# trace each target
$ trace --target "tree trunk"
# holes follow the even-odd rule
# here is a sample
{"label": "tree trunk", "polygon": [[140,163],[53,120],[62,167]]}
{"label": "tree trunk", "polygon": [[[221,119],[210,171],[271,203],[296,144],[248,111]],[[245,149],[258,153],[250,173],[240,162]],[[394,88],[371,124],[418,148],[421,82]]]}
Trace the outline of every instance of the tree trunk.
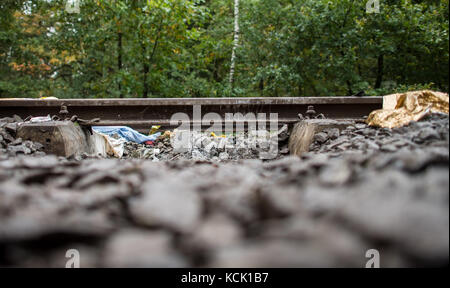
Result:
{"label": "tree trunk", "polygon": [[375,89],[377,89],[381,87],[382,79],[383,77],[384,55],[379,55],[378,60],[378,67],[376,81],[375,85]]}
{"label": "tree trunk", "polygon": [[352,85],[349,79],[348,81],[347,79],[346,84],[347,82],[347,87],[349,95],[353,95],[354,94],[352,89]]}
{"label": "tree trunk", "polygon": [[259,84],[260,96],[263,97],[264,95],[264,80],[265,79],[261,78]]}
{"label": "tree trunk", "polygon": [[239,0],[235,0],[234,3],[234,37],[232,53],[231,60],[230,70],[230,74],[229,79],[230,85],[233,89],[234,77],[235,68],[236,56],[236,50],[238,46],[239,42]]}
{"label": "tree trunk", "polygon": [[149,92],[147,80],[148,74],[150,71],[150,63],[152,63],[158,44],[160,38],[160,34],[162,30],[162,18],[161,21],[159,25],[158,30],[154,44],[152,49],[151,54],[148,58],[147,55],[147,50],[146,46],[142,42],[142,51],[144,56],[143,67],[143,78],[144,76],[143,83],[144,88],[143,93],[143,98],[148,98],[148,92]]}
{"label": "tree trunk", "polygon": [[[119,73],[122,69],[122,33],[120,32],[118,32],[118,71]],[[118,87],[120,95],[119,97],[122,98],[124,97],[122,93],[120,81]]]}
{"label": "tree trunk", "polygon": [[141,43],[143,59],[143,98],[148,98],[148,89],[147,78],[149,71],[149,64],[147,61],[147,56],[146,58],[147,52],[147,50],[145,45],[142,40]]}

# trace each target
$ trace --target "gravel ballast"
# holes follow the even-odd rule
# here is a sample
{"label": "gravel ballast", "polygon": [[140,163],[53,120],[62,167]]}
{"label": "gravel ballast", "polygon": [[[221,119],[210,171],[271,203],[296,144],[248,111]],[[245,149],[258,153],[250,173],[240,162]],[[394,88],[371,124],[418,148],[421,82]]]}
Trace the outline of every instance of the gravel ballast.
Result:
{"label": "gravel ballast", "polygon": [[145,159],[64,159],[49,155],[39,156],[20,155],[0,158],[0,266],[27,267],[65,267],[67,249],[77,249],[80,253],[81,267],[364,267],[368,259],[364,256],[369,249],[378,249],[382,267],[428,267],[448,265],[449,245],[449,157],[448,116],[435,115],[401,128],[389,129],[372,128],[362,124],[355,124],[341,131],[331,130],[317,137],[309,152],[299,157],[290,156],[271,161],[253,159],[219,162],[208,158],[157,162]]}

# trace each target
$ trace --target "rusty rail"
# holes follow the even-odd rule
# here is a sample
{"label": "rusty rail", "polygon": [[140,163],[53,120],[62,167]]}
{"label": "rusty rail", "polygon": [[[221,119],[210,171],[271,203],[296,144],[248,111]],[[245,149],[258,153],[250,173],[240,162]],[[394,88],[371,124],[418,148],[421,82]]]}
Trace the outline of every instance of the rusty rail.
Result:
{"label": "rusty rail", "polygon": [[100,118],[101,122],[97,125],[126,125],[138,130],[146,130],[153,125],[161,125],[167,128],[171,127],[170,120],[172,115],[179,112],[185,113],[193,120],[193,105],[200,105],[202,118],[206,113],[217,113],[225,119],[225,113],[240,113],[245,114],[250,112],[255,113],[278,113],[278,123],[283,124],[291,124],[297,122],[299,113],[305,113],[309,105],[313,105],[317,113],[323,113],[327,118],[336,119],[358,119],[368,115],[371,111],[381,108],[383,99],[378,97],[294,97],[264,98],[161,98],[139,99],[71,99],[49,100],[25,99],[0,99],[0,117],[10,117],[16,114],[22,117],[52,115],[58,114],[62,105],[68,106],[69,115],[76,115],[80,118],[85,119]]}

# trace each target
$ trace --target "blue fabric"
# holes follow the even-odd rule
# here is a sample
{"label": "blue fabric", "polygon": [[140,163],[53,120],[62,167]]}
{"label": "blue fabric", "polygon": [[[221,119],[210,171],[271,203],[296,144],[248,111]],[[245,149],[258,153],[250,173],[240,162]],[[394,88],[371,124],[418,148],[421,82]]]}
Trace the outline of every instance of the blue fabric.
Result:
{"label": "blue fabric", "polygon": [[158,132],[149,136],[144,135],[136,131],[129,127],[125,126],[93,126],[92,129],[97,132],[111,136],[115,134],[119,135],[122,138],[129,142],[135,142],[140,144],[145,142],[148,141],[153,141],[157,139],[161,134],[162,133]]}

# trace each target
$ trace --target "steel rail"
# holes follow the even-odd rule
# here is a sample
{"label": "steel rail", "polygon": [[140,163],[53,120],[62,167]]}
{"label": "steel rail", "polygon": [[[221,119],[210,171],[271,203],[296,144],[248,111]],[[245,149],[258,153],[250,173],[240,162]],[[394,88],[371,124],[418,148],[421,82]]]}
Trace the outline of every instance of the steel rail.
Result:
{"label": "steel rail", "polygon": [[[138,130],[144,131],[153,125],[160,125],[173,128],[177,126],[170,123],[171,116],[177,113],[186,113],[193,124],[200,122],[207,113],[216,113],[224,119],[227,113],[241,113],[245,115],[249,113],[266,113],[268,121],[270,113],[278,113],[278,124],[291,124],[297,122],[299,113],[304,114],[311,105],[318,114],[322,112],[327,118],[336,119],[360,119],[374,110],[382,108],[383,98],[379,96],[369,97],[280,97],[274,98],[270,97],[264,98],[160,98],[138,99],[51,99],[46,100],[30,99],[0,99],[0,117],[10,117],[16,114],[23,118],[30,116],[58,115],[62,105],[68,106],[69,116],[76,115],[80,118],[85,119],[101,118],[99,125],[126,125]],[[193,108],[195,104],[201,107],[201,119],[193,119]],[[210,126],[209,122],[201,125]]]}

